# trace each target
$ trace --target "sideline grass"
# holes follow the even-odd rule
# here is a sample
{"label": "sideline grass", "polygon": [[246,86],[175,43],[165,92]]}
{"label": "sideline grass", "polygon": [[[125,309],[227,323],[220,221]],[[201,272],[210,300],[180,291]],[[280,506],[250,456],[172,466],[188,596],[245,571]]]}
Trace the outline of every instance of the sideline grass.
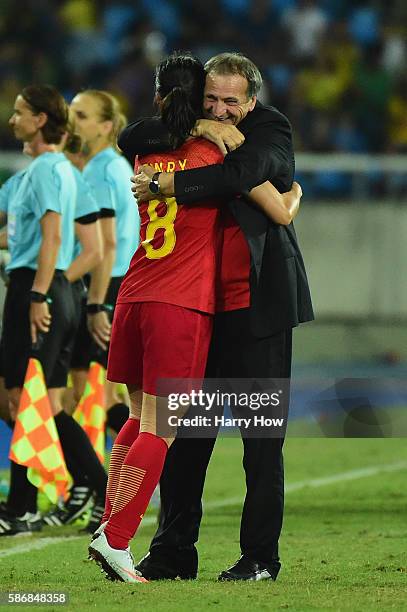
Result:
{"label": "sideline grass", "polygon": [[[281,544],[282,570],[276,583],[227,584],[215,582],[218,572],[236,559],[238,551],[240,505],[233,505],[208,511],[201,530],[199,580],[190,582],[165,582],[134,586],[106,581],[93,563],[85,560],[87,539],[83,537],[39,550],[0,559],[0,590],[60,590],[69,593],[70,604],[61,609],[96,610],[199,611],[208,609],[237,612],[250,610],[373,610],[382,609],[407,610],[407,561],[406,480],[404,470],[343,482],[339,482],[316,489],[307,488],[287,494],[285,524]],[[292,482],[321,477],[374,465],[387,465],[407,459],[405,440],[393,439],[292,439],[287,440],[286,455],[287,482]],[[217,445],[207,480],[206,497],[208,501],[239,496],[243,490],[240,440],[222,438]],[[145,552],[154,529],[150,526],[142,529],[135,540],[132,549],[137,559]],[[0,549],[31,541],[35,538],[0,538]],[[60,530],[45,529],[42,536],[77,535],[77,529],[71,527]],[[60,606],[35,607],[36,609],[61,610]]]}

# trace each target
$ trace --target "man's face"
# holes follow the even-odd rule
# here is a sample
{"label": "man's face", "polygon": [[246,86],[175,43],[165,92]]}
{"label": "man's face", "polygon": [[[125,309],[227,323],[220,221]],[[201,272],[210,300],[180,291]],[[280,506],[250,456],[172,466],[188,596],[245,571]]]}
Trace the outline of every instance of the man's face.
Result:
{"label": "man's face", "polygon": [[40,128],[44,125],[43,117],[44,113],[34,114],[31,108],[21,95],[18,95],[14,105],[14,111],[9,120],[9,123],[13,130],[16,138],[23,141],[31,142],[38,132]]}
{"label": "man's face", "polygon": [[247,94],[248,84],[246,78],[238,74],[231,74],[219,75],[215,73],[207,73],[204,94],[203,109],[205,118],[223,122],[229,124],[237,125],[248,113],[252,111],[256,103],[256,96],[248,98]]}

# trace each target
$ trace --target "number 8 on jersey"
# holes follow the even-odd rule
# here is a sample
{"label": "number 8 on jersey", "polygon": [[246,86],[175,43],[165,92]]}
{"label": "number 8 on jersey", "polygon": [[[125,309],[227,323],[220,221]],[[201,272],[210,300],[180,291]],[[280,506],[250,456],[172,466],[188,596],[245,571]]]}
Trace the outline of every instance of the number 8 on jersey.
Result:
{"label": "number 8 on jersey", "polygon": [[[176,242],[176,235],[174,225],[178,210],[178,206],[175,197],[171,197],[161,200],[155,199],[150,201],[148,205],[147,212],[150,221],[147,225],[145,238],[140,245],[145,249],[147,259],[160,259],[167,256],[174,250]],[[154,238],[158,230],[164,229],[163,243],[159,248],[155,248],[153,244]],[[157,209],[160,204],[166,204],[166,211],[164,215],[158,216]]]}

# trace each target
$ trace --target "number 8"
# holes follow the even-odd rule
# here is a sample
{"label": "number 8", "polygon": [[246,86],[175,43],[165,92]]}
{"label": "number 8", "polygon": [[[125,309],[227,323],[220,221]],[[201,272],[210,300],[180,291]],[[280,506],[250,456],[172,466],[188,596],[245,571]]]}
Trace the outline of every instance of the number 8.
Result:
{"label": "number 8", "polygon": [[[147,259],[160,259],[170,254],[174,249],[176,241],[176,236],[174,226],[177,213],[178,207],[175,197],[171,197],[164,200],[150,200],[147,211],[150,221],[147,226],[145,240],[141,243],[146,252]],[[153,247],[152,242],[157,231],[160,228],[164,229],[164,241],[161,247],[157,248]],[[157,207],[162,202],[166,203],[167,210],[164,216],[157,216]]]}

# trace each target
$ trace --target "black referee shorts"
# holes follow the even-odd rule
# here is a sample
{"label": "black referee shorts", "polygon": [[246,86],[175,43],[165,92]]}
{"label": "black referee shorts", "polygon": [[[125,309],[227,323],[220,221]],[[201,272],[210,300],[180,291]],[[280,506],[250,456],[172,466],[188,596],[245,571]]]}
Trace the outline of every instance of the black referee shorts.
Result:
{"label": "black referee shorts", "polygon": [[10,280],[5,301],[3,317],[2,350],[2,359],[6,388],[23,387],[28,361],[31,356],[39,359],[43,367],[47,388],[57,388],[66,386],[76,326],[75,311],[71,287],[69,282],[61,271],[56,271],[47,295],[53,301],[49,306],[52,318],[49,332],[40,334],[39,346],[35,351],[32,347],[29,318],[30,300],[30,292],[36,272],[29,268],[19,268],[10,272]]}
{"label": "black referee shorts", "polygon": [[[71,369],[88,369],[91,361],[96,361],[101,364],[105,369],[107,366],[108,350],[104,351],[94,342],[88,331],[87,325],[86,302],[86,295],[82,301],[80,307],[80,320],[78,330],[76,335],[71,364]],[[119,290],[123,277],[112,277],[108,289],[105,302],[110,308],[109,315],[110,320],[112,321],[115,307]]]}

